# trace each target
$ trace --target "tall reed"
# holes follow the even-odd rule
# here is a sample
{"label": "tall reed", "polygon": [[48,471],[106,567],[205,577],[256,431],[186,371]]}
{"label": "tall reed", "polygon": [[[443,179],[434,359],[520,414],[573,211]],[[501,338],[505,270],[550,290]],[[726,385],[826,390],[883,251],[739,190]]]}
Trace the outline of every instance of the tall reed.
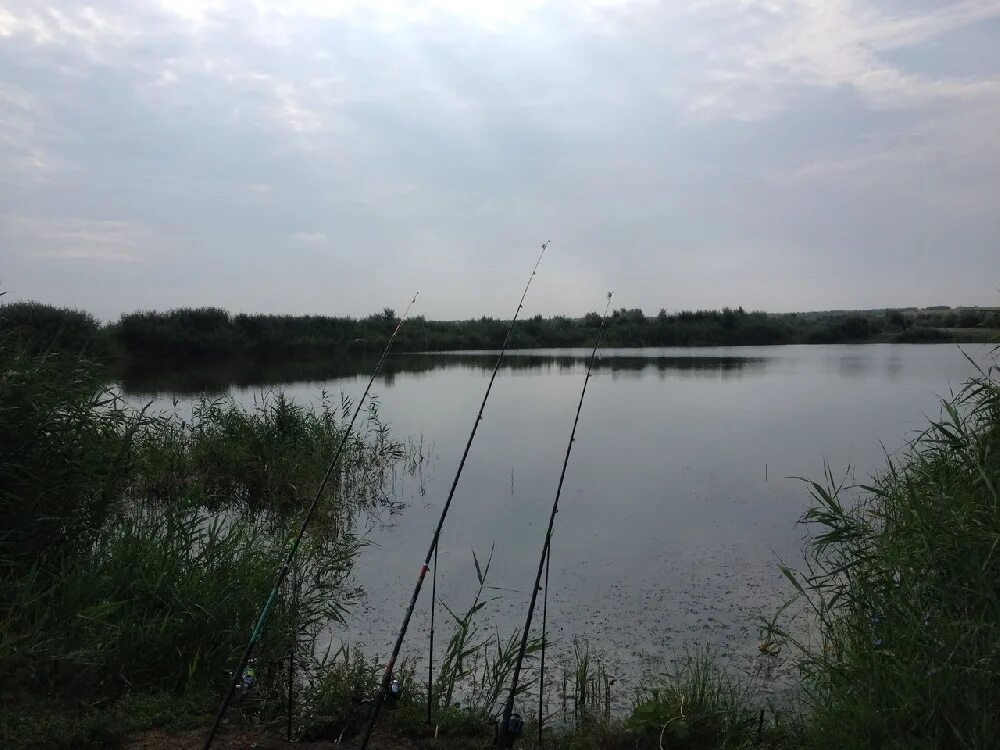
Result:
{"label": "tall reed", "polygon": [[867,747],[995,747],[1000,706],[1000,446],[1000,388],[993,368],[983,371],[954,398],[942,403],[942,412],[900,457],[890,459],[886,470],[868,486],[852,490],[835,481],[829,471],[825,483],[810,483],[816,505],[803,518],[812,533],[805,570],[785,573],[809,607],[816,627],[814,640],[784,634],[798,651],[808,714],[804,730],[812,746]]}
{"label": "tall reed", "polygon": [[[106,713],[115,702],[154,690],[179,697],[204,695],[233,678],[225,670],[246,640],[255,614],[286,551],[288,512],[301,507],[303,495],[343,428],[339,415],[346,404],[307,410],[278,394],[266,395],[248,410],[229,400],[198,404],[191,418],[129,407],[102,379],[96,367],[80,358],[26,351],[3,341],[0,347],[0,409],[7,429],[0,432],[0,654],[0,692],[6,704],[29,699],[60,702]],[[351,441],[338,479],[322,499],[323,525],[306,538],[297,567],[300,584],[294,609],[282,601],[258,651],[258,684],[242,707],[257,716],[283,707],[289,643],[296,642],[298,664],[310,664],[313,640],[321,628],[340,619],[351,595],[342,584],[360,545],[351,522],[358,509],[377,507],[389,499],[392,471],[408,457],[406,446],[391,440],[375,409],[369,410],[364,429]],[[8,745],[5,726],[0,721],[0,744]]]}

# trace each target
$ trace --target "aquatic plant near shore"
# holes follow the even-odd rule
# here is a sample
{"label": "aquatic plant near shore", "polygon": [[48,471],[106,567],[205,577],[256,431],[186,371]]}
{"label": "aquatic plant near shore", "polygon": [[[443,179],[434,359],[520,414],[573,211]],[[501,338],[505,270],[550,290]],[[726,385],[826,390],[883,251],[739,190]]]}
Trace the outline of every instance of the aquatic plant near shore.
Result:
{"label": "aquatic plant near shore", "polygon": [[674,748],[735,748],[748,747],[757,739],[759,723],[749,683],[741,681],[720,669],[710,651],[702,650],[685,658],[675,674],[667,677],[662,685],[645,689],[642,697],[633,710],[626,724],[640,735],[650,739],[655,735],[659,746]]}
{"label": "aquatic plant near shore", "polygon": [[996,369],[982,370],[954,399],[942,403],[942,418],[932,422],[901,457],[889,460],[887,469],[862,491],[860,502],[828,472],[826,483],[810,483],[816,505],[802,518],[812,533],[805,572],[784,571],[810,609],[820,637],[815,645],[784,633],[798,653],[808,719],[804,724],[805,741],[816,746],[869,747],[987,747],[996,740],[996,717],[1000,715],[1000,555],[1000,389]]}
{"label": "aquatic plant near shore", "polygon": [[[180,695],[200,695],[229,678],[225,671],[236,649],[245,642],[252,617],[287,547],[286,512],[299,506],[308,479],[324,467],[318,459],[341,434],[341,423],[333,409],[305,410],[277,393],[246,410],[231,401],[201,404],[192,420],[128,407],[104,383],[94,365],[80,358],[27,352],[0,341],[0,409],[8,429],[0,436],[0,516],[4,521],[0,544],[0,691],[7,698],[32,696],[104,706],[137,691],[167,691]],[[340,617],[351,593],[340,586],[360,544],[348,522],[356,510],[380,505],[387,497],[386,479],[407,454],[406,447],[392,440],[372,409],[361,433],[350,442],[339,480],[322,501],[328,525],[306,539],[298,571],[301,582],[294,612],[280,601],[274,627],[261,643],[257,682],[245,707],[281,705],[272,699],[283,691],[279,677],[294,635],[301,661],[311,657],[311,639],[320,627]]]}

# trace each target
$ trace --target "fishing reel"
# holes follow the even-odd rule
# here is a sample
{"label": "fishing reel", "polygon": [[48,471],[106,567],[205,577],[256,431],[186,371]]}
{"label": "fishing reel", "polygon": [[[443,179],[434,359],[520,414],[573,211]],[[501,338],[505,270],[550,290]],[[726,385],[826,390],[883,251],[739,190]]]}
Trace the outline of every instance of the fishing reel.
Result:
{"label": "fishing reel", "polygon": [[512,713],[505,729],[502,733],[502,747],[506,750],[511,750],[523,731],[524,725],[523,719],[519,713]]}
{"label": "fishing reel", "polygon": [[256,681],[256,659],[251,659],[243,673],[238,679],[236,685],[236,694],[238,700],[242,700],[251,689]]}
{"label": "fishing reel", "polygon": [[403,692],[403,684],[397,679],[393,679],[389,684],[386,690],[385,699],[387,706],[390,710],[396,707]]}

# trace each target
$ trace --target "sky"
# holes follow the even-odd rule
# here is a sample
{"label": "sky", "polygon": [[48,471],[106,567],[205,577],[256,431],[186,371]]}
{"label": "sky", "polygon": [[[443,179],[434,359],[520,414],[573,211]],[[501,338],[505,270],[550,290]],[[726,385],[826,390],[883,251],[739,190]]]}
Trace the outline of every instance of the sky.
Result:
{"label": "sky", "polygon": [[0,0],[0,286],[9,296],[86,309],[106,320],[130,310],[212,305],[234,311],[358,315],[403,306],[419,290],[418,314],[440,319],[511,315],[542,241],[552,240],[526,304],[527,313],[579,315],[602,307],[607,289],[615,290],[615,305],[655,311],[732,306],[779,311],[1000,303],[1000,0],[667,0],[429,0],[420,4],[395,0],[108,0],[99,3]]}

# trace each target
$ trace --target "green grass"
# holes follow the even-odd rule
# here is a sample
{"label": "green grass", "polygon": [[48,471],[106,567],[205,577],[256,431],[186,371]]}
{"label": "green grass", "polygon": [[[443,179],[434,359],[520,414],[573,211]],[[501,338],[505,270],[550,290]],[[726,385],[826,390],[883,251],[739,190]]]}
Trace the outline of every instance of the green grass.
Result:
{"label": "green grass", "polygon": [[[503,708],[519,645],[519,633],[513,632],[505,636],[482,622],[492,604],[500,600],[488,583],[493,550],[484,562],[473,553],[478,586],[466,608],[455,611],[445,603],[439,604],[451,619],[438,626],[438,633],[447,639],[445,653],[437,665],[433,696],[433,726],[427,723],[427,684],[418,678],[411,663],[405,662],[396,670],[395,677],[403,683],[403,697],[394,704],[387,704],[381,720],[398,736],[418,740],[430,737],[459,738],[482,741],[493,736],[496,721]],[[360,649],[345,647],[336,653],[330,661],[317,665],[310,675],[304,697],[304,737],[316,739],[352,738],[362,729],[371,712],[372,700],[381,685],[382,665],[366,658]],[[531,637],[527,651],[529,663],[542,644],[539,638]],[[534,683],[527,679],[519,688],[519,695],[526,693]]]}
{"label": "green grass", "polygon": [[154,729],[177,732],[201,727],[215,697],[207,693],[180,695],[170,692],[133,692],[114,701],[97,706],[84,703],[62,702],[35,698],[23,699],[0,708],[0,747],[28,750],[83,750],[122,747],[131,735]]}
{"label": "green grass", "polygon": [[[136,728],[125,717],[138,711],[138,696],[159,696],[165,713],[189,711],[192,701],[209,711],[207,696],[218,696],[228,680],[288,548],[289,536],[314,491],[343,430],[341,417],[350,403],[307,410],[278,395],[265,397],[249,410],[228,401],[201,404],[191,420],[132,409],[117,399],[92,364],[80,358],[28,352],[9,345],[0,349],[0,409],[6,429],[0,431],[0,517],[4,522],[0,548],[0,701],[16,708],[0,717],[0,746],[111,744],[113,734]],[[340,619],[351,594],[342,584],[360,545],[351,528],[357,511],[388,501],[386,476],[407,458],[405,447],[391,440],[373,408],[343,457],[342,467],[321,500],[319,522],[301,547],[295,572],[296,596],[286,584],[255,652],[259,684],[233,712],[266,720],[284,705],[289,648],[294,641],[299,665],[313,664],[313,641],[321,628]]]}
{"label": "green grass", "polygon": [[704,652],[686,658],[677,673],[669,678],[660,686],[646,689],[643,696],[633,710],[628,722],[629,727],[648,740],[655,735],[658,743],[674,748],[734,748],[747,747],[754,741],[758,723],[757,712],[752,709],[753,701],[746,684],[738,680],[719,668],[711,654]]}
{"label": "green grass", "polygon": [[812,534],[806,569],[798,573],[786,572],[810,608],[820,636],[812,642],[790,639],[798,649],[808,718],[803,731],[811,747],[995,747],[1000,704],[1000,452],[1000,388],[993,372],[983,372],[952,401],[944,403],[944,418],[931,424],[903,457],[893,460],[857,501],[829,475],[826,482],[811,484],[816,504],[804,518]]}

